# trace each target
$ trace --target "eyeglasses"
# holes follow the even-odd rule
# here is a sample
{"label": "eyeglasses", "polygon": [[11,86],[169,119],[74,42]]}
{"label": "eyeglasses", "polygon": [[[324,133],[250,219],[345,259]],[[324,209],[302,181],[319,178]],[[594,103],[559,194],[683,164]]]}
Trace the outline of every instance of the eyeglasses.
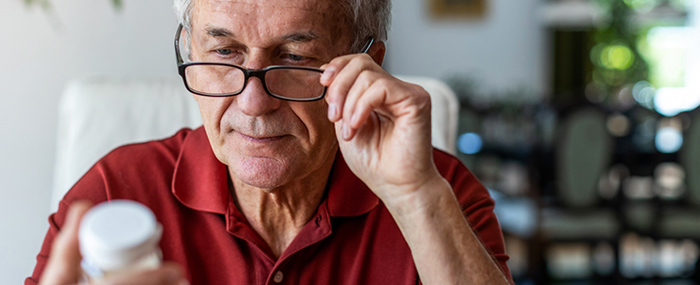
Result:
{"label": "eyeglasses", "polygon": [[[178,70],[188,91],[195,94],[212,97],[225,97],[238,95],[245,89],[251,77],[256,77],[260,80],[265,91],[272,97],[284,100],[304,102],[320,100],[325,96],[327,88],[320,83],[320,78],[324,71],[318,68],[297,66],[270,66],[263,69],[247,69],[238,65],[210,62],[193,62],[185,63],[181,55],[179,42],[183,27],[179,25],[175,38],[175,47]],[[371,37],[363,53],[368,51],[374,41]]]}

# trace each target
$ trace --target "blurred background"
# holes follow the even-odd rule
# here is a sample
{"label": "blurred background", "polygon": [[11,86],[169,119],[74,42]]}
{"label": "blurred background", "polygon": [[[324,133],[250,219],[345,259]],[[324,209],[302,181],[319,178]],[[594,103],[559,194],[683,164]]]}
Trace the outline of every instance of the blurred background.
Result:
{"label": "blurred background", "polygon": [[[700,228],[700,110],[700,5],[692,0],[395,0],[385,68],[395,74],[429,76],[445,80],[460,98],[458,156],[492,192],[504,232],[511,270],[518,284],[695,284],[700,278],[698,266]],[[68,81],[93,74],[154,77],[176,74],[172,42],[177,23],[169,0],[75,0],[71,1],[5,0],[0,11],[0,38],[2,102],[0,106],[0,182],[2,186],[0,204],[0,277],[9,284],[19,284],[30,274],[46,230],[56,153],[58,102]]]}

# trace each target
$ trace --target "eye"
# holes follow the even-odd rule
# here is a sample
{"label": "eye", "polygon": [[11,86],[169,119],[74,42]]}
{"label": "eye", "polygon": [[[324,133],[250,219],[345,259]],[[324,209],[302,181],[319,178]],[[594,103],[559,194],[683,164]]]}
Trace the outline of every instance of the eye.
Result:
{"label": "eye", "polygon": [[299,55],[293,54],[289,54],[287,55],[288,59],[289,59],[293,61],[301,61],[305,58],[304,57]]}
{"label": "eye", "polygon": [[232,50],[230,49],[218,49],[215,51],[219,54],[224,55],[228,55],[232,53]]}

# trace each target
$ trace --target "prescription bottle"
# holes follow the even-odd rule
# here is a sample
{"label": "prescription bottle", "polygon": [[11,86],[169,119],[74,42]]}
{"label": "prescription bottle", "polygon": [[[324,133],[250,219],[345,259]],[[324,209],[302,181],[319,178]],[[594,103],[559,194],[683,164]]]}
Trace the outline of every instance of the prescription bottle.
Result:
{"label": "prescription bottle", "polygon": [[131,272],[156,268],[162,263],[162,254],[158,245],[162,234],[162,227],[156,220],[155,216],[149,208],[137,202],[126,200],[112,200],[97,205],[88,211],[81,221],[79,232],[79,242],[82,259],[81,265],[84,274],[82,279],[95,280]]}

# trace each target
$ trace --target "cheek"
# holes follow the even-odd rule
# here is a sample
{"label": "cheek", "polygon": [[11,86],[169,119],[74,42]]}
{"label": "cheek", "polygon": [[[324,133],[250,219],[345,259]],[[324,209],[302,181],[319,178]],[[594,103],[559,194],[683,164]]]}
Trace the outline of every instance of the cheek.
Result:
{"label": "cheek", "polygon": [[194,95],[199,107],[200,113],[202,117],[203,123],[207,128],[218,128],[223,117],[223,116],[230,105],[233,99],[232,97],[219,98]]}
{"label": "cheek", "polygon": [[299,117],[304,123],[308,131],[310,138],[310,143],[317,144],[335,140],[335,131],[333,123],[330,122],[327,117],[327,104],[322,100],[302,110],[295,110]]}
{"label": "cheek", "polygon": [[221,124],[224,112],[231,103],[232,98],[217,98],[193,95],[198,104],[204,127],[212,150],[219,161],[228,165],[228,159],[225,154],[227,152],[223,149],[225,144],[225,134],[222,130]]}
{"label": "cheek", "polygon": [[333,123],[324,118],[322,118],[326,120],[320,120],[316,126],[315,134],[316,138],[312,139],[318,143],[325,144],[332,144],[335,140],[335,129]]}

